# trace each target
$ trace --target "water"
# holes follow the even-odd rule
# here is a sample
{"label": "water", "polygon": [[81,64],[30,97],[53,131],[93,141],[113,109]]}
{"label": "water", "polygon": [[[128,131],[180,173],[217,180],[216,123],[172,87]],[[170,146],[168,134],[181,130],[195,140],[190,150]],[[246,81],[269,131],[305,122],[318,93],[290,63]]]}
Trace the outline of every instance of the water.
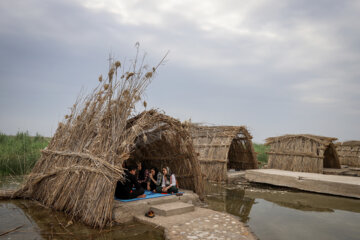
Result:
{"label": "water", "polygon": [[[241,185],[230,185],[206,183],[206,202],[209,208],[219,211],[227,212],[239,217],[241,221],[249,225],[253,232],[262,240],[301,239],[316,239],[320,240],[345,239],[360,239],[360,200],[294,191],[255,187],[245,188]],[[71,219],[63,213],[46,208],[34,201],[25,200],[0,201],[0,234],[20,226],[18,230],[0,237],[6,239],[117,239],[164,239],[163,232],[150,226],[138,223],[132,223],[125,225],[117,226],[100,231],[76,222],[66,227]],[[16,189],[23,178],[0,179],[0,189]]]}
{"label": "water", "polygon": [[[44,207],[35,201],[27,200],[0,200],[0,234],[20,227],[19,229],[2,236],[0,235],[0,239],[79,239],[100,239],[104,240],[117,239],[128,239],[141,240],[146,239],[151,240],[164,239],[163,231],[144,224],[136,223],[131,223],[124,225],[107,228],[102,230],[94,229],[76,221],[71,221],[70,217],[61,212]],[[13,189],[18,187],[22,179],[21,177],[13,178],[0,179],[0,189]]]}
{"label": "water", "polygon": [[209,208],[230,213],[239,217],[245,223],[250,226],[253,232],[261,239],[271,240],[292,239],[316,239],[320,240],[345,239],[349,240],[354,239],[360,239],[360,200],[354,199],[285,190],[257,188],[252,187],[247,189],[237,185],[230,185],[212,184],[208,183],[206,187],[206,202]]}

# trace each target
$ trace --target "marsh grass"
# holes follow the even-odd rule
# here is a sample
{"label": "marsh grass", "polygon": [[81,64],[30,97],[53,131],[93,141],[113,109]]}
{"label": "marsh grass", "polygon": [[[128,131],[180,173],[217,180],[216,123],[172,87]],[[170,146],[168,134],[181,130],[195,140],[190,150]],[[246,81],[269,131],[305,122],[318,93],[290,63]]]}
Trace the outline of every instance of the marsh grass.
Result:
{"label": "marsh grass", "polygon": [[260,169],[263,165],[267,164],[268,160],[268,155],[266,153],[269,149],[269,147],[264,145],[264,144],[253,143],[254,149],[257,154],[257,158],[258,162],[261,162],[261,166],[259,166]]}
{"label": "marsh grass", "polygon": [[18,132],[15,136],[11,136],[0,133],[0,176],[15,175],[23,175],[29,173],[40,156],[40,150],[46,147],[51,139],[46,138],[38,134],[35,136],[29,136],[29,134],[26,130],[26,132]]}

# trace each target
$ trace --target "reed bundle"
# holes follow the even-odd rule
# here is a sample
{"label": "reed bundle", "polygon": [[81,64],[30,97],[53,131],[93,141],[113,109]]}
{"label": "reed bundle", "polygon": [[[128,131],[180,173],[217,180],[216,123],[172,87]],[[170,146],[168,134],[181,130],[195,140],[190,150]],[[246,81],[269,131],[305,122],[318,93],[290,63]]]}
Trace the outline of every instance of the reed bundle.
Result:
{"label": "reed bundle", "polygon": [[14,193],[13,197],[19,197],[35,199],[57,210],[64,211],[88,225],[101,228],[111,221],[115,187],[116,181],[123,179],[123,171],[122,164],[130,155],[134,147],[136,137],[141,133],[151,119],[144,115],[138,118],[136,125],[128,127],[127,120],[134,115],[135,105],[142,99],[142,95],[154,76],[163,59],[157,66],[150,69],[144,64],[144,58],[139,60],[139,46],[136,55],[129,68],[117,61],[111,61],[109,71],[105,79],[100,75],[99,80],[99,85],[93,92],[84,97],[79,97],[71,109],[71,113],[65,116],[64,120],[60,122],[55,134],[47,148],[43,150],[42,154],[25,183],[19,190]]}

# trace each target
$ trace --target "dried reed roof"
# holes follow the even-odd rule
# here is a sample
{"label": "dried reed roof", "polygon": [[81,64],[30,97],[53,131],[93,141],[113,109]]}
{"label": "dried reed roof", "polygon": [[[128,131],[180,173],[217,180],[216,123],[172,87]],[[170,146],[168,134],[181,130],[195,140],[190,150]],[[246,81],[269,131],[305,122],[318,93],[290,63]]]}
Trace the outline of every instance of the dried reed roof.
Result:
{"label": "dried reed roof", "polygon": [[360,141],[353,140],[351,141],[347,141],[340,143],[341,145],[346,146],[360,146]]}
{"label": "dried reed roof", "polygon": [[308,134],[288,134],[286,135],[280,136],[267,138],[266,141],[265,145],[270,145],[270,144],[275,142],[284,141],[294,138],[300,138],[312,140],[318,142],[322,144],[329,144],[329,143],[334,141],[338,139],[337,138],[321,136]]}
{"label": "dried reed roof", "polygon": [[103,227],[111,221],[115,187],[116,182],[123,179],[123,173],[122,162],[129,158],[135,144],[135,140],[147,126],[151,125],[153,120],[150,115],[144,114],[138,118],[136,123],[128,128],[128,121],[134,114],[135,104],[140,101],[144,91],[150,82],[161,62],[156,67],[150,68],[144,65],[144,57],[139,61],[138,57],[139,47],[137,53],[131,65],[127,68],[118,61],[112,62],[106,78],[99,76],[99,86],[87,96],[78,98],[71,111],[59,125],[48,147],[42,151],[41,157],[37,162],[24,185],[12,197],[19,197],[36,199],[44,204],[57,210],[64,211],[85,223],[97,227]]}

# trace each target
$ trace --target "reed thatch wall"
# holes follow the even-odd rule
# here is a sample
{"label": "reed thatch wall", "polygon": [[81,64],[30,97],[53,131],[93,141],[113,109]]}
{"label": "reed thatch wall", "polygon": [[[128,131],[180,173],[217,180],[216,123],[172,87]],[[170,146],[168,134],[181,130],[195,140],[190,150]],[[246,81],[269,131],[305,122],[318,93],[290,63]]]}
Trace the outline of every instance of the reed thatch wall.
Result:
{"label": "reed thatch wall", "polygon": [[204,126],[190,123],[189,128],[193,141],[195,152],[197,152],[202,174],[206,179],[214,181],[227,181],[227,169],[233,169],[240,170],[258,168],[256,156],[252,143],[252,137],[244,126]]}
{"label": "reed thatch wall", "polygon": [[340,168],[339,158],[338,157],[335,146],[333,142],[337,138],[333,138],[306,134],[304,135],[286,135],[278,137],[274,137],[266,139],[266,145],[270,146],[270,150],[266,153],[269,155],[268,162],[268,167],[273,168],[292,171],[305,172],[322,173],[323,168]]}
{"label": "reed thatch wall", "polygon": [[341,143],[336,143],[336,149],[338,153],[340,161],[341,164],[353,167],[360,167],[360,141],[349,141]]}

